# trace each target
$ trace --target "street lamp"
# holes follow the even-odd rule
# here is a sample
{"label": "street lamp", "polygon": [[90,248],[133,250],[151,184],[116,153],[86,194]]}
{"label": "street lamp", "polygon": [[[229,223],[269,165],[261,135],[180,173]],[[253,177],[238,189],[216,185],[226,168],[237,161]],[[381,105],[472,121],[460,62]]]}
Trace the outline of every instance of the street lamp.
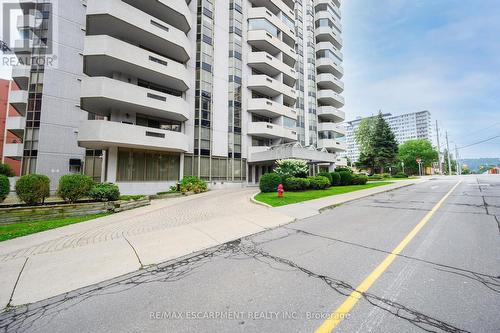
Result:
{"label": "street lamp", "polygon": [[405,173],[404,168],[404,163],[402,160],[401,164],[402,168],[402,172]]}

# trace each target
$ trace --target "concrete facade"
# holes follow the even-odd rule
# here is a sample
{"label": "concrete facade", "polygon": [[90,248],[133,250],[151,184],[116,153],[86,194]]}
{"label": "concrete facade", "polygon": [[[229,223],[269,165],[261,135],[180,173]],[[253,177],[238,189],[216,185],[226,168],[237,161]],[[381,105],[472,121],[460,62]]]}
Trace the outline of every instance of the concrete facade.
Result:
{"label": "concrete facade", "polygon": [[[62,174],[84,172],[98,181],[116,181],[124,193],[151,193],[165,190],[185,175],[196,175],[218,186],[229,183],[256,183],[263,170],[268,170],[275,160],[261,160],[267,151],[287,151],[290,144],[310,162],[312,173],[321,167],[330,169],[347,163],[339,154],[345,147],[345,131],[339,125],[344,119],[343,81],[340,0],[299,1],[285,0],[194,0],[145,2],[134,0],[82,0],[59,1],[51,0],[53,13],[43,20],[54,23],[53,41],[57,46],[57,66],[44,66],[42,82],[33,82],[41,69],[31,66],[19,66],[13,70],[13,79],[23,84],[22,92],[11,97],[11,104],[22,114],[40,117],[33,122],[26,120],[23,149],[10,149],[23,164],[23,173],[41,173],[49,176],[54,187]],[[24,17],[21,30],[33,30],[37,23],[27,3],[44,12],[42,6],[35,1],[23,1]],[[32,110],[31,89],[38,89],[41,110]]]}

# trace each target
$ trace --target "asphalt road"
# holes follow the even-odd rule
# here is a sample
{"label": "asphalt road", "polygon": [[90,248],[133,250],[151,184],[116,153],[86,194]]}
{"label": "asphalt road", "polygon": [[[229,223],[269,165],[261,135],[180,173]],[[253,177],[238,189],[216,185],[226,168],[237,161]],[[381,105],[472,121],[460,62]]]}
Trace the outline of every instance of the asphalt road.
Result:
{"label": "asphalt road", "polygon": [[[500,332],[500,176],[467,176],[459,178],[438,179],[348,203],[313,217],[206,251],[197,255],[48,300],[0,314],[0,332],[313,332],[328,319],[342,318],[334,332]],[[350,294],[367,278],[373,281],[348,313],[333,313],[348,299]],[[421,227],[391,263],[378,275],[373,272],[420,222]],[[462,181],[439,207],[435,206],[458,182]],[[433,216],[426,218],[434,207]]]}

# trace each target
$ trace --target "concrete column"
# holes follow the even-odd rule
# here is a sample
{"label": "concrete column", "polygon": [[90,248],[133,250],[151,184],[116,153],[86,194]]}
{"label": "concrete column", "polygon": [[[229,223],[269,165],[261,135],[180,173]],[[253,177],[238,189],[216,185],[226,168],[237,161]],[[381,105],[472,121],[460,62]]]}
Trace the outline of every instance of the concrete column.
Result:
{"label": "concrete column", "polygon": [[180,165],[179,176],[179,180],[181,180],[184,176],[184,160],[185,154],[183,153],[181,153],[180,158]]}
{"label": "concrete column", "polygon": [[107,158],[107,181],[115,183],[116,182],[117,174],[117,166],[118,152],[118,148],[116,147],[110,147],[108,151]]}

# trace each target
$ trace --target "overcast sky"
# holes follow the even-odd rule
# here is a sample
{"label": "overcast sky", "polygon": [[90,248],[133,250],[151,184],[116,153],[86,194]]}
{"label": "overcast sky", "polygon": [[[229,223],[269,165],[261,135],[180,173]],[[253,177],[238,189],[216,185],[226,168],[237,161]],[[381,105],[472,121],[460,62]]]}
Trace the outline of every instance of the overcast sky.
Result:
{"label": "overcast sky", "polygon": [[[443,133],[448,130],[452,147],[455,143],[460,147],[500,135],[500,0],[344,0],[342,5],[344,31],[345,89],[347,120],[376,113],[379,109],[395,114],[425,110],[429,110],[434,120],[438,120]],[[461,153],[463,157],[500,157],[500,137],[486,143],[463,149]],[[0,65],[0,78],[10,78],[11,69]]]}
{"label": "overcast sky", "polygon": [[[344,32],[345,89],[347,119],[374,114],[379,110],[396,114],[428,109],[443,130],[448,130],[450,139],[460,147],[472,143],[500,135],[500,0],[346,0],[342,5]],[[460,153],[465,157],[500,157],[500,137],[486,143],[463,149]]]}

